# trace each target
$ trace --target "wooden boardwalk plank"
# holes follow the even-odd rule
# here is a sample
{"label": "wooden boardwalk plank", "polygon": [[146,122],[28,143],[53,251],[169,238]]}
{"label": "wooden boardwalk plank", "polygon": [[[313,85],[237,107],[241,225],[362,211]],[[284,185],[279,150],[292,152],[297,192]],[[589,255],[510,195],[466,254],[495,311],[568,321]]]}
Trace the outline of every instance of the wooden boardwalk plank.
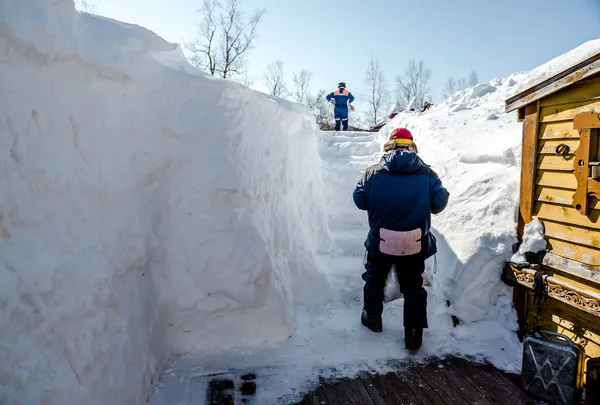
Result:
{"label": "wooden boardwalk plank", "polygon": [[443,378],[438,370],[438,366],[442,363],[433,363],[421,368],[417,370],[421,376],[443,400],[446,405],[469,405],[467,401]]}
{"label": "wooden boardwalk plank", "polygon": [[444,363],[441,363],[442,366],[439,371],[449,384],[471,405],[492,405],[490,401],[469,384],[458,372]]}
{"label": "wooden boardwalk plank", "polygon": [[331,385],[327,384],[324,385],[325,391],[329,405],[356,405],[350,400],[344,387],[343,382],[338,382]]}
{"label": "wooden boardwalk plank", "polygon": [[423,405],[445,405],[443,401],[429,385],[427,382],[423,380],[413,367],[403,372],[397,374],[398,378],[405,383]]}
{"label": "wooden boardwalk plank", "polygon": [[474,370],[475,370],[491,382],[505,393],[505,395],[511,399],[515,405],[533,405],[537,404],[537,401],[529,396],[521,390],[519,385],[517,385],[511,381],[502,373],[501,373],[490,365],[484,364],[471,364]]}
{"label": "wooden boardwalk plank", "polygon": [[456,358],[452,358],[447,362],[456,370],[477,390],[494,404],[507,405],[513,405],[514,401],[510,399],[510,397],[505,396],[503,390],[497,388],[492,382],[480,375],[477,371],[472,368],[471,364],[464,360]]}
{"label": "wooden boardwalk plank", "polygon": [[384,399],[380,394],[377,388],[374,384],[372,380],[369,378],[361,378],[360,380],[365,388],[369,394],[375,405],[387,405],[387,404]]}
{"label": "wooden boardwalk plank", "polygon": [[372,386],[374,386],[386,405],[397,405],[401,399],[397,395],[394,390],[390,389],[386,383],[389,379],[390,375],[393,375],[393,373],[388,373],[388,374],[371,379]]}
{"label": "wooden boardwalk plank", "polygon": [[331,385],[322,380],[321,383],[321,387],[326,400],[328,405],[331,405],[336,404],[335,400],[337,396],[336,392],[335,391]]}
{"label": "wooden boardwalk plank", "polygon": [[437,360],[425,365],[413,366],[407,370],[392,372],[382,375],[370,376],[331,382],[320,379],[320,385],[313,393],[308,393],[298,405],[536,405],[540,403],[528,395],[519,388],[519,377],[503,373],[489,365],[455,358],[444,360]]}
{"label": "wooden boardwalk plank", "polygon": [[376,405],[375,403],[365,388],[365,387],[360,379],[354,379],[349,382],[350,387],[358,397],[360,400],[361,405]]}
{"label": "wooden boardwalk plank", "polygon": [[386,376],[385,383],[394,394],[397,399],[397,404],[410,405],[421,404],[421,403],[406,384],[399,379],[395,373],[391,373]]}
{"label": "wooden boardwalk plank", "polygon": [[345,396],[346,394],[347,401],[343,402],[344,404],[349,403],[353,405],[363,405],[364,401],[355,393],[350,384],[350,380],[344,380],[340,382],[339,381],[339,385],[345,392]]}

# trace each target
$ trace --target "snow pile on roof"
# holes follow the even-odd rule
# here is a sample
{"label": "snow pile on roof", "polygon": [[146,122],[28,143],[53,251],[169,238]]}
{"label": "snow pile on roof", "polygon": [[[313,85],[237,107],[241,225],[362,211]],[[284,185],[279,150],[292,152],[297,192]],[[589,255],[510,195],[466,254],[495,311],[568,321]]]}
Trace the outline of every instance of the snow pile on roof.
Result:
{"label": "snow pile on roof", "polygon": [[75,12],[72,0],[21,0],[0,3],[0,208],[0,350],[2,354],[0,404],[142,404],[164,360],[177,352],[222,351],[235,347],[261,347],[285,340],[292,332],[294,304],[326,296],[331,284],[314,259],[318,249],[328,249],[329,238],[322,195],[321,170],[314,119],[301,106],[265,96],[237,84],[208,77],[189,66],[178,47],[142,28]]}
{"label": "snow pile on roof", "polygon": [[517,91],[508,95],[512,96],[569,68],[599,53],[600,53],[600,39],[595,39],[587,42],[558,57],[557,57],[527,73],[522,73],[524,76],[515,90]]}

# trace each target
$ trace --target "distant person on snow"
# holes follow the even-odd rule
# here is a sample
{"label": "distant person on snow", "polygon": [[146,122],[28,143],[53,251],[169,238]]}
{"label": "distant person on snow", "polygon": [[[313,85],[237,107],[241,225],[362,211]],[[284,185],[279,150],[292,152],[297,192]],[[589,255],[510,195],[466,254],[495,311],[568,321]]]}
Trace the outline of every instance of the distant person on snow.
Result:
{"label": "distant person on snow", "polygon": [[[335,128],[336,132],[340,130],[340,124],[343,124],[343,129],[345,132],[348,128],[348,108],[354,111],[354,106],[351,104],[354,100],[354,96],[346,89],[346,85],[344,82],[340,82],[337,89],[325,97],[330,104],[334,104]],[[334,103],[332,103],[331,99],[334,99]]]}
{"label": "distant person on snow", "polygon": [[362,324],[375,332],[382,332],[382,318],[385,283],[392,265],[396,267],[401,292],[404,297],[404,316],[405,346],[409,351],[418,350],[422,344],[423,329],[428,327],[427,316],[427,294],[423,286],[423,273],[425,269],[425,260],[435,254],[437,250],[435,238],[430,231],[431,215],[444,211],[450,194],[442,185],[438,175],[417,156],[417,149],[410,131],[404,128],[393,129],[389,140],[384,146],[384,153],[379,163],[368,168],[359,182],[353,194],[354,202],[359,209],[367,211],[370,228],[365,244],[367,255],[365,266],[366,271],[362,277],[365,282],[364,291],[364,308],[361,315]]}

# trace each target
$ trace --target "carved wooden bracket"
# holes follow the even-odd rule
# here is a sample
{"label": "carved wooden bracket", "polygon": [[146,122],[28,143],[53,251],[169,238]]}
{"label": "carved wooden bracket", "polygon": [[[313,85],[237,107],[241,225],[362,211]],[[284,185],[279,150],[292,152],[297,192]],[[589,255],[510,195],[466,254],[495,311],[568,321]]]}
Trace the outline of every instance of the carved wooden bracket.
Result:
{"label": "carved wooden bracket", "polygon": [[575,174],[577,181],[577,188],[573,198],[573,205],[577,211],[584,215],[588,215],[588,205],[590,197],[600,198],[600,180],[590,175],[590,168],[596,166],[593,173],[600,173],[600,164],[598,161],[599,155],[598,151],[600,127],[600,113],[592,111],[578,114],[574,117],[573,124],[574,129],[579,130],[580,136],[580,143],[579,147],[575,153],[574,168]]}
{"label": "carved wooden bracket", "polygon": [[[548,295],[553,298],[579,309],[594,315],[600,317],[600,295],[596,293],[573,285],[550,276],[544,278],[548,286]],[[537,270],[527,269],[517,269],[511,266],[513,272],[518,283],[532,289],[534,284],[534,278]]]}

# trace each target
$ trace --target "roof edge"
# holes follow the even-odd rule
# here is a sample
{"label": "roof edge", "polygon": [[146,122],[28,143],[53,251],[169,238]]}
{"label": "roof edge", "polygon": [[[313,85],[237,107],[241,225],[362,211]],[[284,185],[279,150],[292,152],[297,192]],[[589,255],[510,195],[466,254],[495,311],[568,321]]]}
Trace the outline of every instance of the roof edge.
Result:
{"label": "roof edge", "polygon": [[573,83],[588,77],[596,73],[600,72],[600,52],[585,60],[576,64],[557,74],[507,99],[505,103],[505,112],[510,112],[536,101],[543,97],[547,96],[560,90]]}

